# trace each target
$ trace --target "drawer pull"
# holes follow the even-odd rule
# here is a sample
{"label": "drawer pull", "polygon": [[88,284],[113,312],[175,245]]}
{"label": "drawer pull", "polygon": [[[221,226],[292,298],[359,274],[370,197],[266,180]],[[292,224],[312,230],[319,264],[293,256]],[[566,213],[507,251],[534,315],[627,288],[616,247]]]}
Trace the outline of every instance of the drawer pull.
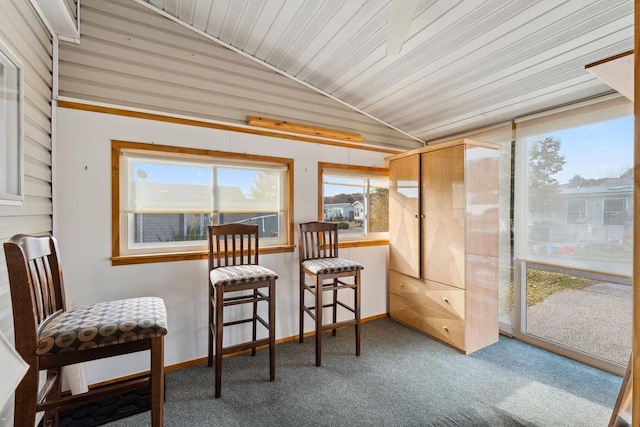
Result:
{"label": "drawer pull", "polygon": [[448,332],[448,330],[447,326],[442,326],[442,329]]}
{"label": "drawer pull", "polygon": [[404,283],[400,283],[400,285],[399,283],[400,287],[404,287]]}
{"label": "drawer pull", "polygon": [[444,302],[449,303],[449,301],[446,297],[442,297],[442,299]]}

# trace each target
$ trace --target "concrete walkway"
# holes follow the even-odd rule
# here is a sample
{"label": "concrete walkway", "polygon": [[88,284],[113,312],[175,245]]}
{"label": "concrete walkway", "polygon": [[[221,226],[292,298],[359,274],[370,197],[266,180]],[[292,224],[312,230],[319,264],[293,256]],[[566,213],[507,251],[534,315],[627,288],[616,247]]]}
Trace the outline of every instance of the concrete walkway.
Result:
{"label": "concrete walkway", "polygon": [[553,294],[544,301],[528,308],[527,316],[528,332],[533,335],[583,351],[621,364],[626,366],[631,352],[633,315],[632,286],[600,282],[580,290],[564,290]]}

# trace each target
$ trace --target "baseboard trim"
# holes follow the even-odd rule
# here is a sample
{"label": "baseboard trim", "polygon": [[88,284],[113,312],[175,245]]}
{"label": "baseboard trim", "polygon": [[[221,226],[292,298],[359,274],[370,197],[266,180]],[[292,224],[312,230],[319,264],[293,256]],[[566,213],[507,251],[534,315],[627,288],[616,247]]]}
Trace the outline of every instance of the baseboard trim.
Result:
{"label": "baseboard trim", "polygon": [[[143,377],[149,375],[149,370],[105,381],[96,383],[89,385],[90,389],[98,388],[137,378]],[[165,372],[169,372],[198,365],[207,363],[207,356],[200,358],[165,366]],[[365,323],[384,318],[389,317],[389,313],[382,313],[382,314],[371,316],[361,320],[361,323]],[[282,344],[298,340],[298,335],[294,335],[276,340],[276,345]],[[233,353],[224,356],[224,358],[231,357],[250,351],[250,350],[241,352]],[[304,334],[304,338],[316,335],[315,331],[311,331]]]}

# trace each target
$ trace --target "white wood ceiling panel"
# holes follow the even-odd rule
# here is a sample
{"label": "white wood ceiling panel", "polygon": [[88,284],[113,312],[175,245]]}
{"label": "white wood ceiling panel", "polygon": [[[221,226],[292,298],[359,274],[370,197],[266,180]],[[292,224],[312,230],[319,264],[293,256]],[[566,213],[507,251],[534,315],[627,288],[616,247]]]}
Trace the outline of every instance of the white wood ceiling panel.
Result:
{"label": "white wood ceiling panel", "polygon": [[584,69],[584,65],[633,48],[633,0],[419,0],[400,55],[386,56],[386,38],[391,2],[396,0],[144,0],[251,56],[257,60],[348,104],[354,108],[424,140],[477,128],[542,109],[608,93],[612,91]]}
{"label": "white wood ceiling panel", "polygon": [[194,12],[191,24],[198,30],[205,31],[207,27],[212,5],[214,0],[194,0]]}
{"label": "white wood ceiling panel", "polygon": [[[593,33],[598,36],[592,43],[585,44],[579,39],[572,39],[551,49],[544,50],[534,56],[522,51],[520,56],[506,55],[501,59],[496,58],[496,64],[487,71],[479,61],[476,65],[477,71],[471,74],[447,74],[447,68],[443,69],[440,77],[431,88],[419,86],[414,94],[405,89],[399,91],[399,96],[405,95],[405,99],[392,96],[379,102],[380,106],[369,106],[374,115],[378,108],[384,109],[391,124],[402,118],[406,120],[420,114],[424,105],[430,102],[436,104],[447,99],[462,97],[466,100],[472,94],[472,90],[483,90],[489,93],[497,91],[509,97],[510,93],[500,88],[511,88],[517,92],[525,90],[527,83],[542,79],[543,84],[549,84],[551,76],[557,75],[564,69],[568,69],[579,75],[584,74],[581,67],[589,62],[590,58],[607,57],[609,51],[617,52],[627,44],[621,31],[611,34],[606,27],[600,27]],[[632,25],[632,17],[626,17],[627,22],[625,27]],[[610,26],[620,27],[620,22],[613,22]],[[395,101],[394,107],[387,104]],[[567,61],[569,56],[575,59]]]}

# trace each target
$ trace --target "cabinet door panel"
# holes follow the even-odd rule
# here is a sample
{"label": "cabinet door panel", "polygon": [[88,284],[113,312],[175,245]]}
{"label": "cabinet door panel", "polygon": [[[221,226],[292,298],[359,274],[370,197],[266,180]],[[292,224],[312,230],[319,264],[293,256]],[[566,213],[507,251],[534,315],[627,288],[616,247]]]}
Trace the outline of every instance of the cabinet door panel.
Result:
{"label": "cabinet door panel", "polygon": [[425,217],[423,223],[423,278],[465,289],[465,194],[464,171],[464,146],[457,146],[422,154],[422,211]]}
{"label": "cabinet door panel", "polygon": [[389,173],[390,198],[389,203],[389,231],[390,247],[389,257],[390,269],[415,277],[420,277],[420,255],[419,184],[419,170],[420,155],[415,155],[391,161]]}

